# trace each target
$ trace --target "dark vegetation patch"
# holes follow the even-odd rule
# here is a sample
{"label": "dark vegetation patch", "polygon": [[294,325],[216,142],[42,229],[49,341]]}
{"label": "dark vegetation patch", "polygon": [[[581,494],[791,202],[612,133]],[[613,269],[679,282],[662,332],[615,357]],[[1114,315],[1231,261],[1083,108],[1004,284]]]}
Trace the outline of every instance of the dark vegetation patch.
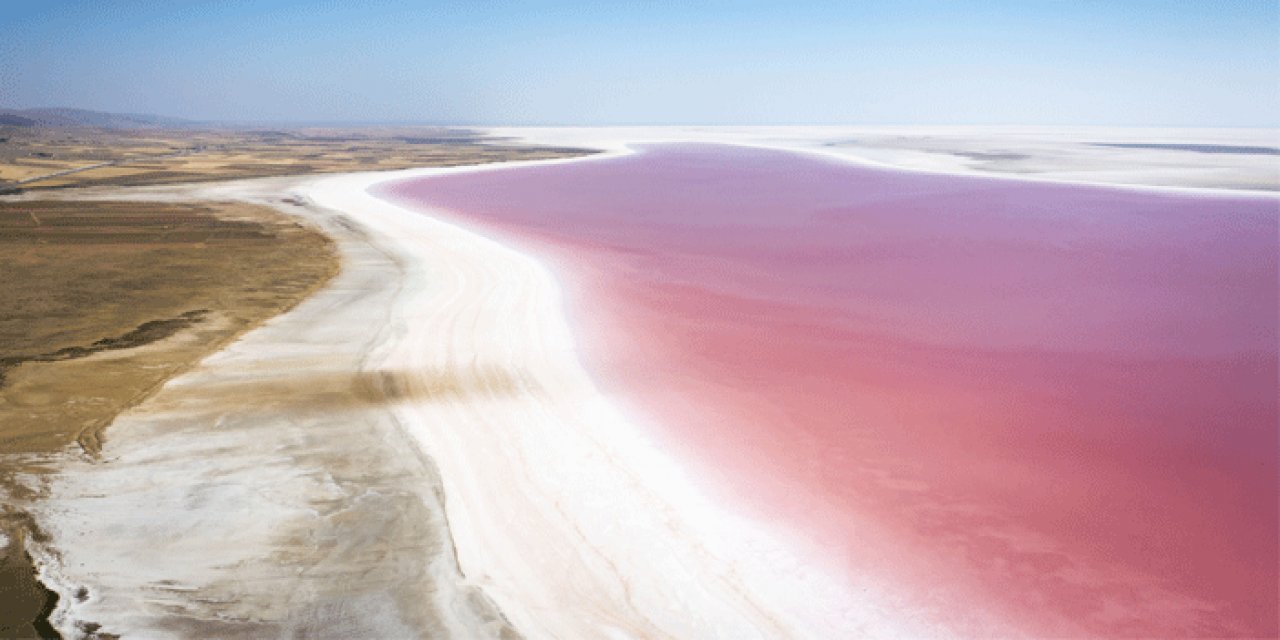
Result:
{"label": "dark vegetation patch", "polygon": [[134,348],[166,338],[203,320],[210,310],[199,309],[185,312],[174,318],[147,321],[127,333],[119,336],[102,338],[86,346],[77,346],[65,347],[48,353],[0,357],[0,386],[4,385],[7,371],[27,362],[54,362],[86,357],[104,351]]}
{"label": "dark vegetation patch", "polygon": [[39,583],[44,592],[44,602],[35,619],[32,623],[33,628],[40,638],[45,639],[61,640],[62,636],[53,627],[50,621],[50,617],[56,608],[60,599],[58,593]]}
{"label": "dark vegetation patch", "polygon": [[0,638],[61,638],[49,621],[49,617],[58,604],[59,596],[39,581],[34,561],[26,549],[26,542],[28,538],[36,542],[47,542],[47,538],[29,515],[10,505],[2,505],[0,509],[0,530],[9,540],[8,545],[0,550]]}

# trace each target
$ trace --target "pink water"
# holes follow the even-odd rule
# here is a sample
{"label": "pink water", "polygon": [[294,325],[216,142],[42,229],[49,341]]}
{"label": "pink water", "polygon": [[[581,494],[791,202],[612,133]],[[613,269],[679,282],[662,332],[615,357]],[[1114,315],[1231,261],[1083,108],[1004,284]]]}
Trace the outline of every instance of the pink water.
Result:
{"label": "pink water", "polygon": [[662,419],[661,441],[731,500],[788,526],[848,576],[873,576],[903,596],[901,615],[946,623],[966,634],[1014,629],[1036,635],[1183,636],[1274,636],[1277,632],[1277,385],[1278,199],[1204,196],[911,173],[855,166],[786,152],[705,145],[661,145],[631,156],[412,180],[383,188],[383,195],[415,205],[447,209],[458,221],[541,256],[569,282],[569,318],[579,328],[591,369],[620,400]]}

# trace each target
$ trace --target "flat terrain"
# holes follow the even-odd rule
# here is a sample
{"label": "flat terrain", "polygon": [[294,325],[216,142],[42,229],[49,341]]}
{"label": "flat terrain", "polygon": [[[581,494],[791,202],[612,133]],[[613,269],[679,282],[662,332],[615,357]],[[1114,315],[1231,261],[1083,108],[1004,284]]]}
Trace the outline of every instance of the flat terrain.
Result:
{"label": "flat terrain", "polygon": [[54,459],[68,455],[97,456],[103,429],[123,410],[144,400],[168,380],[248,329],[294,305],[337,272],[338,260],[329,239],[268,209],[241,203],[185,204],[63,200],[66,188],[162,185],[288,175],[455,165],[579,155],[579,150],[509,146],[470,131],[430,128],[292,129],[121,129],[80,126],[32,126],[29,120],[0,122],[0,194],[59,192],[59,201],[0,201],[0,299],[5,303],[0,316],[0,490],[6,497],[0,525],[0,607],[0,637],[51,634],[40,617],[53,605],[46,590],[34,580],[23,537],[41,534],[26,512],[13,506],[39,498],[40,475],[58,466]]}
{"label": "flat terrain", "polygon": [[0,528],[10,542],[0,553],[0,637],[29,636],[38,630],[29,626],[45,604],[44,590],[35,581],[22,545],[24,535],[40,535],[23,514],[9,505],[32,498],[28,477],[44,472],[46,456],[78,446],[86,456],[97,454],[101,431],[119,411],[143,399],[161,384],[249,328],[297,303],[337,272],[338,260],[325,236],[267,208],[238,204],[207,205],[115,202],[32,202],[0,202],[0,263],[5,266],[0,288],[0,423],[0,489],[7,497]]}
{"label": "flat terrain", "polygon": [[[164,384],[249,329],[295,305],[337,273],[339,259],[333,243],[322,234],[268,208],[242,202],[211,201],[174,203],[133,201],[131,187],[196,183],[252,178],[555,158],[583,154],[582,150],[508,145],[471,131],[428,128],[297,129],[285,131],[250,129],[122,129],[31,125],[17,120],[0,124],[0,194],[19,194],[0,203],[0,301],[0,492],[5,498],[0,516],[0,637],[34,637],[54,634],[47,618],[58,598],[37,581],[24,546],[28,535],[42,542],[45,536],[31,516],[31,507],[43,500],[47,479],[75,458],[97,459],[105,429],[123,411],[154,395]],[[75,201],[80,187],[97,188],[93,200]],[[120,201],[102,201],[103,188],[122,195]]]}
{"label": "flat terrain", "polygon": [[1122,189],[884,169],[788,152],[732,146],[667,144],[620,157],[446,175],[374,190],[532,252],[568,283],[565,307],[586,361],[604,384],[657,415],[652,432],[670,450],[686,450],[695,478],[721,479],[732,498],[821,542],[821,564],[902,595],[893,604],[898,619],[938,621],[944,630],[861,634],[917,637],[1274,637],[1276,629],[1276,525],[1277,197]]}
{"label": "flat terrain", "polygon": [[827,143],[828,150],[899,166],[949,172],[1031,177],[1083,182],[1261,191],[1280,191],[1280,136],[1274,131],[1263,130],[1065,129],[1015,129],[996,131],[978,128],[943,128],[920,131],[888,130],[859,132]]}
{"label": "flat terrain", "polygon": [[[92,453],[96,425],[125,402],[169,375],[166,369],[133,367],[141,347],[192,328],[217,326],[228,335],[285,309],[332,274],[338,266],[323,237],[270,210],[241,204],[205,205],[116,202],[0,202],[0,258],[7,270],[0,284],[0,297],[8,304],[0,323],[0,412],[5,429],[0,432],[0,445],[6,453],[37,452],[75,440]],[[206,352],[208,343],[184,348],[146,349],[149,359],[165,361],[176,351]],[[83,402],[66,403],[64,389],[72,381]]]}
{"label": "flat terrain", "polygon": [[531,144],[568,145],[617,150],[629,143],[684,141],[689,142],[733,142],[811,151],[908,169],[944,173],[1028,178],[1079,183],[1259,191],[1280,191],[1280,133],[1277,129],[946,126],[793,126],[785,127],[639,127],[501,128],[488,130],[490,134]]}
{"label": "flat terrain", "polygon": [[286,131],[213,129],[133,130],[0,126],[0,192],[88,186],[121,186],[171,184],[256,177],[474,164],[504,160],[529,160],[582,154],[578,149],[516,147],[464,130],[427,128],[303,129]]}

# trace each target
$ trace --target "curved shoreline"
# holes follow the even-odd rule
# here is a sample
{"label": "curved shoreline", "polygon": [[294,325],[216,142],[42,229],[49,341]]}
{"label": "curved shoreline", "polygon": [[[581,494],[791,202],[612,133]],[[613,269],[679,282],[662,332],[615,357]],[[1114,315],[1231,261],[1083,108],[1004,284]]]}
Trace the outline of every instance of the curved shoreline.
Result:
{"label": "curved shoreline", "polygon": [[538,262],[479,235],[375,198],[366,191],[375,183],[415,176],[506,168],[509,164],[101,192],[101,197],[167,200],[227,199],[270,204],[316,223],[338,243],[344,269],[326,288],[203,361],[113,422],[101,463],[69,461],[34,511],[51,540],[33,547],[43,580],[63,596],[52,621],[68,638],[84,635],[88,622],[104,633],[157,636],[343,635],[489,637],[762,637],[836,635],[855,629],[881,634],[935,635],[943,631],[895,620],[894,598],[870,582],[850,588],[801,557],[786,536],[715,505],[619,411],[602,398],[579,363],[560,305],[558,284]]}
{"label": "curved shoreline", "polygon": [[[403,348],[388,349],[381,366],[398,371],[434,372],[489,382],[484,394],[399,405],[396,411],[441,469],[450,521],[462,571],[485,589],[519,630],[534,637],[591,637],[617,634],[662,637],[832,636],[860,628],[876,634],[940,632],[893,620],[892,598],[869,583],[850,589],[793,550],[785,535],[712,503],[685,471],[649,441],[646,431],[602,397],[580,363],[561,306],[559,286],[548,270],[535,260],[467,230],[375,198],[360,185],[335,182],[310,194],[322,206],[361,212],[361,223],[425,258],[420,285],[428,291],[403,312],[418,323]],[[439,382],[420,374],[409,386],[422,390]]]}
{"label": "curved shoreline", "polygon": [[[681,143],[724,145],[776,150],[815,156],[865,167],[904,172],[1003,181],[1081,186],[1184,195],[1225,196],[1280,200],[1280,192],[1272,190],[1151,184],[1138,181],[1113,181],[1058,177],[1052,169],[1039,173],[1022,174],[982,170],[970,167],[921,166],[907,161],[893,162],[860,155],[855,148],[834,148],[826,144],[841,128],[819,136],[812,133],[825,127],[797,127],[765,128],[753,132],[750,127],[719,130],[715,128],[683,127],[596,128],[592,127],[501,127],[490,130],[496,135],[504,135],[529,144],[572,144],[601,151],[604,156],[629,153],[633,145]],[[604,134],[585,137],[565,134],[587,132]]]}
{"label": "curved shoreline", "polygon": [[33,511],[50,540],[30,546],[44,581],[62,595],[51,621],[68,638],[100,633],[157,637],[367,636],[392,637],[431,635],[504,637],[514,633],[481,592],[461,581],[447,531],[437,470],[406,438],[387,406],[397,401],[395,375],[366,374],[368,349],[393,335],[385,312],[399,293],[402,264],[343,215],[288,199],[314,180],[294,178],[165,188],[92,191],[66,197],[150,200],[236,200],[270,205],[305,218],[337,242],[343,269],[328,285],[289,311],[266,322],[167,383],[158,392],[114,420],[100,462],[67,458]]}
{"label": "curved shoreline", "polygon": [[[900,619],[905,594],[889,593],[869,575],[853,585],[824,571],[787,533],[716,504],[681,467],[649,441],[646,426],[604,399],[581,364],[563,312],[560,284],[539,261],[467,229],[382,200],[368,192],[379,183],[415,177],[600,159],[631,153],[626,148],[583,158],[130,190],[123,196],[144,199],[230,199],[271,204],[317,223],[340,244],[344,270],[325,289],[210,357],[116,421],[104,455],[109,464],[71,463],[38,513],[64,557],[43,557],[43,576],[64,595],[53,620],[71,637],[83,620],[102,624],[103,632],[158,635],[409,635],[572,637],[746,637],[872,635],[941,636],[949,630]],[[105,530],[119,533],[88,546],[78,541]],[[993,632],[1018,634],[994,621]],[[85,599],[74,596],[85,585],[93,586]]]}
{"label": "curved shoreline", "polygon": [[[792,161],[779,154],[688,145],[669,149],[660,146],[642,147],[639,156],[539,170],[537,167],[514,172],[408,181],[374,192],[431,215],[437,215],[466,228],[483,229],[483,233],[537,257],[554,268],[559,283],[568,285],[571,317],[574,319],[574,337],[583,340],[593,375],[618,396],[632,396],[629,411],[638,410],[641,416],[655,413],[666,418],[654,423],[655,426],[668,427],[663,441],[671,450],[687,454],[680,458],[701,480],[730,474],[739,486],[753,486],[753,478],[764,480],[746,496],[735,493],[735,487],[720,487],[738,503],[752,502],[787,478],[789,473],[770,473],[771,459],[787,460],[790,441],[798,439],[787,434],[804,433],[802,425],[828,425],[831,433],[861,433],[863,430],[835,430],[837,416],[910,416],[910,412],[893,413],[875,400],[847,406],[844,412],[830,411],[825,416],[818,401],[810,411],[806,403],[810,399],[845,397],[838,389],[861,389],[862,374],[875,381],[877,373],[859,365],[804,368],[790,364],[803,353],[811,362],[826,362],[828,352],[814,353],[818,347],[798,337],[788,341],[786,328],[771,335],[769,331],[748,330],[729,321],[747,309],[743,316],[764,320],[768,314],[749,304],[743,306],[708,304],[703,300],[716,298],[718,284],[731,288],[741,281],[715,269],[699,270],[705,255],[721,258],[744,281],[750,280],[750,274],[767,273],[768,277],[785,280],[789,271],[776,256],[772,261],[750,262],[754,247],[769,245],[762,231],[751,235],[755,224],[774,219],[776,211],[790,211],[793,206],[798,218],[812,210],[805,207],[830,207],[835,212],[842,200],[832,192],[840,190],[813,187],[818,175],[828,176],[827,185],[846,184],[873,203],[892,201],[895,193],[917,194],[902,210],[926,209],[928,194],[952,189],[963,192],[962,185],[994,194],[991,198],[968,198],[967,203],[934,204],[955,215],[920,227],[922,233],[955,234],[959,242],[974,241],[988,261],[1000,260],[1007,265],[1023,255],[1017,252],[988,252],[979,239],[988,234],[998,242],[1016,238],[1015,248],[1038,245],[1039,240],[1054,246],[1059,238],[1077,248],[1077,253],[1051,253],[1050,269],[1059,274],[1085,273],[1095,277],[1105,290],[1126,292],[1124,300],[1138,300],[1146,303],[1126,303],[1104,297],[1094,300],[1099,305],[1090,307],[1088,289],[1072,289],[1073,280],[1063,274],[1058,281],[1039,281],[1034,268],[1018,278],[1037,286],[1034,290],[1050,296],[1031,296],[1022,307],[987,298],[981,288],[985,279],[962,275],[955,282],[972,282],[977,289],[956,288],[968,294],[957,299],[940,294],[918,278],[895,285],[894,274],[862,267],[861,261],[850,266],[848,260],[861,260],[851,256],[847,261],[823,263],[825,270],[847,276],[855,287],[889,287],[906,300],[892,298],[887,302],[893,309],[906,309],[922,314],[920,307],[935,299],[944,300],[963,318],[968,308],[963,306],[964,299],[984,303],[982,322],[971,326],[1006,328],[1012,332],[996,331],[997,343],[1007,340],[1025,346],[1048,342],[1063,351],[1061,354],[1023,353],[1039,364],[1017,365],[1032,380],[1058,381],[1059,385],[1080,382],[1087,388],[1091,378],[1105,378],[1115,363],[1105,358],[1083,359],[1070,356],[1076,350],[1119,350],[1120,353],[1200,353],[1221,344],[1237,344],[1220,333],[1235,327],[1236,322],[1222,324],[1179,305],[1183,291],[1213,290],[1194,278],[1179,279],[1182,284],[1159,281],[1150,283],[1130,273],[1179,272],[1167,267],[1159,256],[1182,255],[1188,241],[1192,246],[1204,247],[1199,241],[1205,234],[1210,238],[1236,238],[1239,234],[1222,236],[1228,229],[1257,229],[1234,240],[1223,241],[1195,264],[1208,273],[1232,273],[1231,282],[1242,281],[1244,286],[1262,284],[1263,293],[1253,292],[1264,301],[1266,288],[1256,277],[1250,280],[1238,263],[1229,258],[1212,259],[1212,255],[1250,256],[1248,264],[1265,263],[1274,249],[1267,249],[1264,238],[1269,225],[1274,230],[1269,201],[1232,198],[1221,202],[1163,194],[1160,197],[1110,188],[1088,190],[1047,185],[1019,189],[1017,184],[953,177],[944,181],[936,176],[900,176],[899,173],[825,165],[796,157]],[[981,447],[956,448],[952,462],[946,456],[945,437],[933,449],[937,455],[902,450],[903,440],[894,441],[898,449],[889,448],[905,459],[919,462],[939,471],[903,477],[901,486],[886,479],[898,478],[890,465],[877,468],[884,475],[835,470],[860,467],[863,460],[855,455],[847,464],[840,462],[839,454],[831,454],[830,476],[821,474],[826,483],[843,487],[850,505],[881,494],[884,522],[896,521],[888,512],[908,509],[907,504],[920,505],[919,518],[938,525],[937,514],[955,514],[956,521],[969,512],[947,510],[965,502],[965,492],[982,486],[923,493],[913,481],[928,478],[931,483],[946,475],[949,469],[985,468],[984,463],[994,463],[1003,455],[999,450],[982,451]],[[821,557],[835,563],[837,557],[864,558],[868,544],[902,541],[900,558],[932,557],[962,544],[966,549],[982,549],[983,542],[998,535],[1012,545],[1001,551],[987,548],[994,560],[979,563],[982,567],[1033,566],[1044,547],[1043,540],[1027,534],[1016,518],[1001,520],[1001,527],[982,520],[982,527],[971,524],[960,530],[959,538],[929,539],[929,536],[911,537],[915,527],[900,527],[891,537],[878,532],[867,535],[868,520],[876,519],[874,509],[859,514],[857,508],[844,511],[850,522],[849,531],[857,532],[848,539],[848,551],[837,555],[836,549],[844,547],[844,538],[836,525],[814,523],[813,528],[828,533],[830,547]],[[1164,451],[1171,445],[1150,431],[1147,451],[1124,448],[1124,442],[1142,438],[1134,434],[1135,426],[1145,424],[1141,406],[1107,405],[1135,420],[1131,426],[1123,418],[1108,421],[1105,413],[1099,414],[1094,399],[1071,405],[1066,411],[1090,424],[1097,424],[1110,436],[1117,458],[1128,459],[1119,477],[1108,476],[1117,492],[1135,488],[1149,504],[1178,505],[1192,498],[1176,498],[1180,491],[1167,492],[1170,483],[1152,466],[1158,456],[1146,452]],[[1211,588],[1180,583],[1172,575],[1160,574],[1158,561],[1150,557],[1142,549],[1117,546],[1123,550],[1113,554],[1094,554],[1070,543],[1050,547],[1072,561],[1072,565],[1093,567],[1090,576],[1072,584],[1091,583],[1090,598],[1107,590],[1100,587],[1118,574],[1120,566],[1145,566],[1153,569],[1147,585],[1159,584],[1164,578],[1180,585],[1185,594],[1197,594],[1208,602],[1230,596],[1232,601],[1251,601],[1250,596],[1237,594],[1228,585],[1215,584]],[[895,353],[878,352],[871,344],[837,350],[853,362],[868,356],[872,363],[903,360],[900,366],[915,372],[936,386],[942,406],[956,399],[946,393],[960,393],[956,406],[963,412],[964,392],[978,398],[1015,398],[1024,393],[1034,396],[1038,392],[1036,385],[997,377],[983,378],[998,388],[979,390],[981,384],[949,382],[945,375],[935,375],[919,358],[912,360],[909,348]],[[937,588],[925,587],[931,576],[936,581],[943,566],[964,574],[960,567],[936,558],[924,564],[927,569],[913,573],[898,559],[887,572],[867,562],[853,562],[849,573],[856,580],[869,574],[886,574],[881,584],[892,588],[914,580],[903,576],[916,575],[911,595],[955,590],[960,593],[967,592],[959,575],[942,580]],[[1019,595],[978,599],[984,604],[980,608],[996,622],[984,621],[967,629],[966,633],[1016,619],[1041,630],[1040,633],[1063,633],[1062,629],[1079,629],[1077,617],[1067,614],[1055,618],[1047,612],[1039,616],[1010,604],[1011,611],[1001,611],[1000,603],[1017,601]],[[840,227],[821,217],[822,239],[805,243],[779,231],[794,244],[779,240],[780,251],[789,246],[811,247],[813,253],[791,257],[799,265],[809,265],[809,256],[836,256],[834,246],[860,246],[857,239],[840,235]],[[1183,394],[1183,398],[1197,398],[1196,389],[1185,390],[1186,381],[1117,355],[1115,362],[1126,362],[1126,370],[1147,372],[1156,391],[1133,390],[1134,397]],[[1080,323],[1067,319],[1026,325],[1019,330],[1020,311],[1042,309],[1044,304],[1062,304],[1063,299],[1082,309],[1093,309]],[[772,522],[794,524],[805,520],[804,511],[794,508],[795,498],[824,490],[816,480],[812,485],[778,493],[766,504],[786,516],[766,519]],[[1071,593],[1058,599],[1050,583],[1054,578],[1032,572],[1018,579],[1021,587],[1040,581],[1041,585],[1028,589],[1015,588],[1012,593],[1034,593],[1026,598],[1065,603],[1054,612],[1072,607]],[[1126,605],[1134,619],[1163,620],[1166,626],[1159,633],[1175,633],[1177,623],[1162,615],[1143,616],[1136,609],[1157,608],[1171,599],[1159,587],[1145,588],[1141,607],[1131,602]],[[993,511],[984,514],[1020,514],[1053,532],[1053,508],[1000,509],[1000,496],[991,495]],[[958,327],[910,325],[916,330],[911,336],[926,341],[931,336],[951,336],[963,343],[986,344],[980,335],[967,336]],[[1221,308],[1230,318],[1248,323],[1250,317],[1265,326],[1265,302],[1233,306],[1224,300]],[[791,476],[807,476],[825,454],[799,446],[793,450]],[[759,363],[779,363],[778,369],[811,382],[803,385],[805,392],[796,391],[790,399],[785,392],[775,393],[771,389],[790,388],[786,376],[771,377],[758,369]],[[1075,513],[1086,523],[1107,519],[1105,508],[1096,512],[1087,504],[1071,502],[1070,488],[1062,492],[1068,513]],[[1014,358],[992,360],[989,353],[976,352],[963,362],[981,371],[1018,364],[1017,349]],[[738,372],[744,372],[741,385],[751,393],[731,393],[718,397],[715,390],[697,387],[698,380],[737,381]],[[1127,207],[1142,211],[1168,206],[1168,228],[1144,224],[1145,218],[1126,217]],[[981,269],[981,263],[966,262],[963,247],[958,254],[935,251],[933,254],[956,258],[931,263],[955,265],[954,274],[969,274],[964,267]],[[744,455],[736,476],[725,470],[734,468],[734,443],[757,443],[757,455]],[[1080,332],[1090,319],[1109,319],[1119,325],[1114,333]],[[994,593],[1000,593],[999,569],[967,572],[969,576],[978,576]],[[1202,457],[1186,460],[1183,469],[1187,477],[1222,461]],[[856,450],[853,434],[818,441],[831,445],[830,451]],[[1123,328],[1150,326],[1152,337],[1129,344]],[[927,607],[902,607],[902,616],[926,620],[939,618]],[[943,619],[963,618],[962,611],[972,611],[972,598],[945,598],[958,614]],[[1144,312],[1181,319],[1171,325],[1156,324],[1153,327],[1138,320]],[[1058,211],[1028,219],[1020,209],[1038,212],[1037,202],[1058,202]],[[734,159],[739,156],[750,158],[742,164],[754,171],[755,182],[733,173]],[[1243,533],[1233,544],[1265,554],[1265,545],[1257,547],[1257,537]],[[1265,415],[1265,402],[1259,405],[1253,384],[1240,396],[1244,406],[1257,407]],[[1090,483],[1073,481],[1069,469],[1056,468],[1065,486],[1084,488],[1086,496]],[[743,288],[752,299],[772,300],[768,280],[758,289]],[[1130,479],[1151,473],[1150,491],[1136,489],[1131,482],[1126,483],[1125,473]],[[924,447],[934,447],[927,427],[910,431]],[[1096,374],[1078,374],[1065,369],[1086,361],[1096,366]],[[709,405],[707,412],[684,417],[677,406]],[[752,415],[738,415],[733,410],[752,405],[753,398],[770,398],[755,408]],[[1083,538],[1109,544],[1116,537],[1096,530]],[[1179,548],[1189,563],[1208,554],[1194,548]],[[993,423],[986,425],[997,430],[1014,424],[999,421],[1009,414],[991,413]],[[833,515],[841,510],[815,506],[810,512],[815,522],[821,518],[818,514]],[[1116,222],[1082,231],[1077,226],[1100,218]],[[865,335],[842,334],[850,344],[875,343]],[[1046,423],[1053,424],[1053,410],[1025,415],[1029,422],[1046,416]],[[787,429],[771,429],[766,425],[786,424],[788,416],[805,416]],[[1136,262],[1128,252],[1116,255],[1112,242],[1138,253]],[[716,327],[724,326],[734,340],[717,340]],[[761,349],[750,345],[782,342],[790,348]],[[870,215],[862,236],[877,237],[867,229],[880,219]],[[939,423],[928,416],[915,415],[920,426]],[[1257,482],[1256,474],[1241,477],[1251,487],[1266,486]],[[685,451],[689,436],[701,446],[701,451]],[[1235,623],[1230,614],[1222,614],[1223,630]],[[670,192],[654,185],[680,185],[684,191]],[[804,290],[829,291],[822,280]],[[1179,419],[1167,419],[1168,431],[1178,431]],[[773,189],[770,195],[752,190],[749,183],[763,184],[760,190]],[[1079,465],[1091,460],[1089,456],[1067,457]],[[787,170],[805,178],[793,180],[787,188]],[[820,306],[825,302],[795,294],[801,300]],[[1213,380],[1202,380],[1203,389],[1215,389]],[[1096,622],[1095,632],[1116,629]],[[995,287],[1011,286],[1008,279],[997,279]],[[880,450],[870,446],[867,465]],[[1198,565],[1206,578],[1219,574]],[[872,244],[866,252],[875,257],[880,246]],[[1052,450],[1043,450],[1044,461],[1056,457]],[[774,446],[759,447],[758,443],[777,438]],[[818,372],[832,372],[826,386]],[[1004,190],[1022,194],[1022,199],[1009,198]],[[894,215],[899,210],[885,206],[883,215]],[[928,394],[920,396],[920,404],[930,407]],[[972,424],[980,441],[986,432]],[[1265,527],[1244,526],[1247,531],[1265,531]],[[1194,610],[1220,611],[1207,604]],[[1247,424],[1265,425],[1268,421],[1251,419]],[[794,184],[812,187],[803,194]],[[777,158],[777,164],[766,164],[764,158]],[[993,218],[984,211],[1004,211]],[[685,299],[682,287],[688,284],[689,298]],[[877,180],[885,180],[880,191],[876,191]],[[1079,255],[1094,257],[1082,264]],[[857,200],[851,200],[850,211],[856,210]],[[1021,235],[1001,230],[1014,227]],[[1218,224],[1225,227],[1221,233],[1213,232]],[[1265,445],[1266,436],[1252,441]],[[574,286],[582,278],[590,284]],[[804,308],[796,299],[781,296]],[[883,433],[887,447],[892,437]],[[1178,523],[1160,523],[1178,529]],[[1045,442],[1060,442],[1052,435]],[[772,414],[770,408],[787,407]],[[1224,508],[1223,521],[1232,508]],[[1063,540],[1081,539],[1068,534]],[[716,362],[729,363],[718,370]],[[858,309],[846,309],[849,314],[859,313]],[[956,227],[972,224],[968,231]],[[929,610],[924,615],[907,612]],[[1087,216],[1076,215],[1076,211],[1087,211]],[[939,337],[941,345],[953,344]],[[1017,268],[1008,268],[1009,273],[1019,273]],[[1256,435],[1257,428],[1243,432]],[[1214,509],[1204,504],[1206,514]],[[1265,606],[1262,609],[1262,620],[1266,619]],[[892,236],[897,241],[907,234]],[[866,282],[867,277],[874,277],[876,282]],[[826,389],[826,396],[814,389]],[[1264,343],[1256,348],[1271,349]],[[935,181],[934,187],[921,183]],[[673,434],[672,425],[681,425]],[[913,545],[916,553],[906,553]],[[1248,574],[1248,569],[1232,566]],[[893,232],[902,227],[888,226]],[[820,328],[814,334],[826,335]],[[1253,221],[1248,227],[1241,220]],[[660,157],[646,160],[649,154]],[[1253,335],[1251,329],[1240,333]],[[1151,538],[1159,539],[1159,530]],[[1217,547],[1198,545],[1200,549]]]}

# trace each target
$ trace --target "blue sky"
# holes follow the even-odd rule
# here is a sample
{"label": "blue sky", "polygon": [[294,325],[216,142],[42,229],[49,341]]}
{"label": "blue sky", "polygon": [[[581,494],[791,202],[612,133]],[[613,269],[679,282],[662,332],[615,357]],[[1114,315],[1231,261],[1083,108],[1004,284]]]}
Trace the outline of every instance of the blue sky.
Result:
{"label": "blue sky", "polygon": [[1280,126],[1280,10],[1276,1],[1051,1],[749,2],[430,2],[162,1],[32,2],[0,0],[0,107],[65,106],[220,120],[412,122],[459,124],[1048,124]]}

